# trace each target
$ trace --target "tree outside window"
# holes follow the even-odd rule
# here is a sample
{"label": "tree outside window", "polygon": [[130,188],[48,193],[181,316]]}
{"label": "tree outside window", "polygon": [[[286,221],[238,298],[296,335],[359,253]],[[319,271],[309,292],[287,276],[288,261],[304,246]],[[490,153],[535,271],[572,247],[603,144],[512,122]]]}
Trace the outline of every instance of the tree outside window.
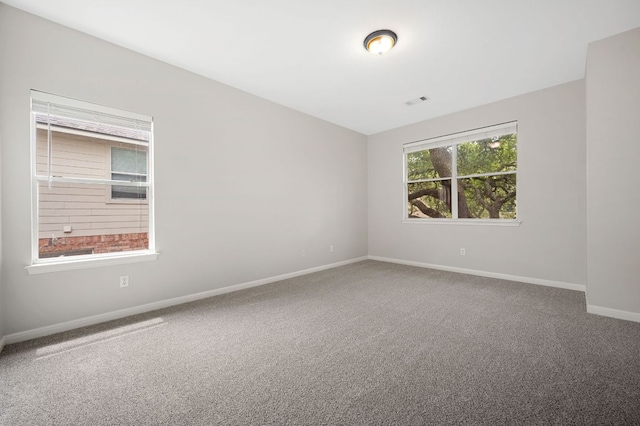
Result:
{"label": "tree outside window", "polygon": [[407,208],[407,219],[493,219],[516,220],[517,131],[514,122],[506,125],[501,125],[429,140],[411,144],[405,147],[405,156]]}

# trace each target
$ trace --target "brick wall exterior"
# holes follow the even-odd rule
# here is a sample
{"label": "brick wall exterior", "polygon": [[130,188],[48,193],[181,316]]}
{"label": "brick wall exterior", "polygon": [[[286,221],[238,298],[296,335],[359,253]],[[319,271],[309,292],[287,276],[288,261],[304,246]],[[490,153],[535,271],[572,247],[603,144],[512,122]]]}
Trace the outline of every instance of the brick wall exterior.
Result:
{"label": "brick wall exterior", "polygon": [[73,237],[49,238],[43,238],[39,239],[39,251],[40,257],[52,257],[62,255],[94,254],[118,252],[136,250],[144,250],[148,248],[148,233],[130,233],[128,234],[121,234]]}

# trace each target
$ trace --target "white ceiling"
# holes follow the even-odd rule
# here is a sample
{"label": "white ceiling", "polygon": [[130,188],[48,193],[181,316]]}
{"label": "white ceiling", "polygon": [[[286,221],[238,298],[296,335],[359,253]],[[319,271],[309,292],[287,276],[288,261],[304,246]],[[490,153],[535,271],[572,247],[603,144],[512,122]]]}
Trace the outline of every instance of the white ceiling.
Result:
{"label": "white ceiling", "polygon": [[[278,103],[365,134],[370,134],[584,77],[587,43],[640,26],[640,0],[269,0],[0,0],[7,4]],[[397,45],[391,52],[379,57],[365,51],[362,44],[367,34],[377,29],[391,29],[399,35]],[[405,102],[424,95],[431,100],[408,107]]]}

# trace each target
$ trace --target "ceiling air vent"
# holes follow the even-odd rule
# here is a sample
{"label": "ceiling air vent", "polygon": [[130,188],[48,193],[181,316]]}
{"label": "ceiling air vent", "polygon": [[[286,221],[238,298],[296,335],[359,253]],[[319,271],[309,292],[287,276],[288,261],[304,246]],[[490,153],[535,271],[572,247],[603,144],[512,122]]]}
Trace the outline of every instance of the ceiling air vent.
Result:
{"label": "ceiling air vent", "polygon": [[408,106],[412,106],[423,102],[428,100],[430,99],[426,96],[422,96],[408,101],[404,103]]}

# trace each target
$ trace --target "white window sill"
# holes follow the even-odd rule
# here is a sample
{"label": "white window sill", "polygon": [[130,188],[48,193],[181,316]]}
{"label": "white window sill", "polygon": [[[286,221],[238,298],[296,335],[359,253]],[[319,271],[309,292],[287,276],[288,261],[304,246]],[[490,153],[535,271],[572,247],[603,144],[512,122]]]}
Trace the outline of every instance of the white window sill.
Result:
{"label": "white window sill", "polygon": [[419,224],[457,225],[486,226],[520,226],[523,221],[513,220],[502,220],[498,219],[490,220],[468,219],[455,219],[457,220],[449,219],[403,219],[402,223]]}
{"label": "white window sill", "polygon": [[138,253],[131,253],[115,255],[111,254],[102,256],[98,255],[90,255],[86,257],[78,258],[67,258],[65,261],[60,258],[40,260],[33,264],[25,268],[30,275],[35,274],[63,271],[82,269],[141,262],[154,261],[158,258],[159,253],[145,251]]}

